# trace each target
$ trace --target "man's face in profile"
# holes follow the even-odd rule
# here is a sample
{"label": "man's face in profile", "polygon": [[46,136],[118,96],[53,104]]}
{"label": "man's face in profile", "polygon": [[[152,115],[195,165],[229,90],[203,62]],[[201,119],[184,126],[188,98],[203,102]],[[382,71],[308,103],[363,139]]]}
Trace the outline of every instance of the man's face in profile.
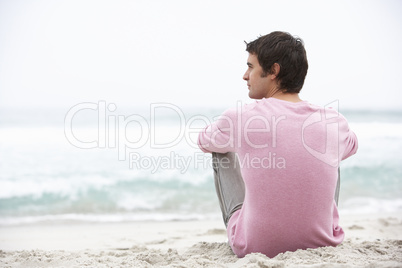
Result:
{"label": "man's face in profile", "polygon": [[247,62],[248,68],[243,77],[243,79],[247,81],[247,85],[249,90],[249,97],[252,99],[261,99],[265,97],[269,94],[269,90],[273,87],[273,82],[270,74],[263,76],[263,70],[258,61],[257,55],[253,54],[249,54]]}

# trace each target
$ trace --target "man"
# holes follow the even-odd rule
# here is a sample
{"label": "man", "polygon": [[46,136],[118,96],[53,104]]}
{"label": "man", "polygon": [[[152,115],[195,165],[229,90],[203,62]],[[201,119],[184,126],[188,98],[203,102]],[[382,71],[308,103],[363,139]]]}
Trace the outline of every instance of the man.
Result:
{"label": "man", "polygon": [[304,82],[308,67],[307,57],[302,40],[283,32],[273,32],[247,44],[248,58],[248,68],[243,78],[247,82],[249,97],[259,101],[233,109],[229,109],[215,122],[204,129],[199,135],[198,144],[202,151],[213,153],[215,184],[231,248],[238,258],[257,251],[272,258],[281,252],[325,246],[335,246],[343,242],[344,232],[338,224],[339,217],[335,199],[338,175],[339,162],[357,152],[357,137],[349,128],[346,119],[333,109],[318,107],[300,99],[299,94]]}

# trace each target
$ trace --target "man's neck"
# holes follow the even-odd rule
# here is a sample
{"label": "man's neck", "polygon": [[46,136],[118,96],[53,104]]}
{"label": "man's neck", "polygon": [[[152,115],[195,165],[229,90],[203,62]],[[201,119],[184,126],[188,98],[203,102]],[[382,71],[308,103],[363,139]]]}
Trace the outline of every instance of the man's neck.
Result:
{"label": "man's neck", "polygon": [[300,98],[298,93],[283,93],[282,91],[278,91],[271,97],[278,99],[291,102],[298,102],[303,101]]}

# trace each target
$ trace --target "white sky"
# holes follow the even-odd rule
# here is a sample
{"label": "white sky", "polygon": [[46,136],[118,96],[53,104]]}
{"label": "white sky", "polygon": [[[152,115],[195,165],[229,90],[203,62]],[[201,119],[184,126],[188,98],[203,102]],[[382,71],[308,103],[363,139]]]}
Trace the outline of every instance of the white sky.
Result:
{"label": "white sky", "polygon": [[54,1],[36,1],[0,0],[0,107],[59,107],[66,109],[80,102],[97,102],[101,100],[114,103],[118,106],[148,105],[153,102],[169,102],[176,105],[205,107],[214,106],[228,107],[236,105],[236,100],[248,101],[246,83],[241,79],[246,67],[247,54],[244,42],[276,30],[287,31],[304,39],[309,61],[309,70],[301,97],[314,103],[324,105],[338,99],[341,108],[402,109],[401,79],[402,75],[402,1],[379,0],[375,1],[209,1],[74,1],[70,0]]}

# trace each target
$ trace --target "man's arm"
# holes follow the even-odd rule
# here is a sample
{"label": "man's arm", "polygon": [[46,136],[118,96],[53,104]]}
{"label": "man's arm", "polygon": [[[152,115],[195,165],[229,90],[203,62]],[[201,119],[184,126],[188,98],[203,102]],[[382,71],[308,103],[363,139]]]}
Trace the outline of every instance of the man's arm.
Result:
{"label": "man's arm", "polygon": [[353,155],[357,152],[358,146],[358,140],[356,134],[350,129],[349,125],[346,120],[344,117],[340,124],[339,129],[340,127],[339,132],[344,134],[340,137],[340,147],[344,150],[340,151],[344,153],[340,156],[342,161],[343,160]]}
{"label": "man's arm", "polygon": [[198,145],[200,149],[204,152],[213,152],[222,153],[233,152],[235,149],[235,140],[234,136],[236,123],[234,119],[235,118],[230,111],[226,111],[217,121],[208,126],[200,132],[198,139]]}

